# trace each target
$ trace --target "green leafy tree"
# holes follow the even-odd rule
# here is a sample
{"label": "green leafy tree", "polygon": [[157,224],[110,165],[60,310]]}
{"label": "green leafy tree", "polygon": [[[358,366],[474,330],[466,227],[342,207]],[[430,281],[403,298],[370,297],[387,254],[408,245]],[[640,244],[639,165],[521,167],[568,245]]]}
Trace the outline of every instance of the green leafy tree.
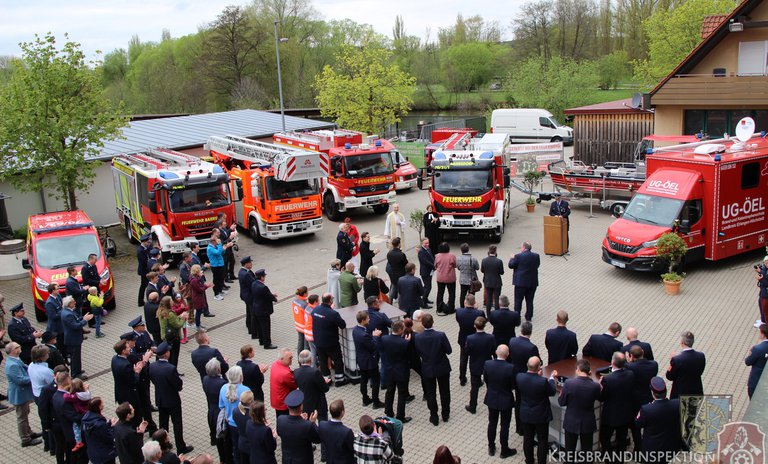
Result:
{"label": "green leafy tree", "polygon": [[734,0],[688,0],[674,8],[657,8],[652,15],[643,22],[648,40],[648,59],[634,62],[636,78],[648,86],[655,85],[678,65],[682,59],[696,47],[701,40],[700,30],[703,19],[706,15],[723,14],[732,11],[736,4]]}
{"label": "green leafy tree", "polygon": [[445,50],[442,62],[446,84],[449,90],[457,93],[478,88],[493,77],[496,67],[496,59],[497,53],[495,47],[488,43],[471,42],[454,45]]}
{"label": "green leafy tree", "polygon": [[381,40],[371,37],[360,47],[343,46],[336,56],[336,62],[333,66],[327,65],[316,78],[314,86],[318,93],[316,100],[323,116],[334,118],[339,126],[371,133],[376,133],[384,130],[386,126],[400,121],[401,117],[407,114],[412,103],[412,96],[415,86],[415,79],[396,65],[390,64],[391,52],[383,47]]}
{"label": "green leafy tree", "polygon": [[63,200],[68,209],[77,209],[77,191],[87,191],[93,182],[96,162],[89,162],[88,158],[97,155],[105,140],[118,138],[127,120],[122,114],[122,106],[112,106],[103,95],[97,74],[88,65],[78,43],[67,41],[61,49],[57,49],[55,37],[49,34],[42,38],[37,35],[34,42],[20,44],[23,54],[20,65],[16,67],[8,85],[0,89],[0,148],[0,162],[3,167],[0,176],[22,191],[39,191],[43,189],[52,189],[57,192],[56,198]]}
{"label": "green leafy tree", "polygon": [[630,77],[632,73],[631,65],[627,52],[623,50],[618,50],[603,56],[596,61],[596,65],[599,82],[599,87],[603,90],[615,88],[621,81]]}

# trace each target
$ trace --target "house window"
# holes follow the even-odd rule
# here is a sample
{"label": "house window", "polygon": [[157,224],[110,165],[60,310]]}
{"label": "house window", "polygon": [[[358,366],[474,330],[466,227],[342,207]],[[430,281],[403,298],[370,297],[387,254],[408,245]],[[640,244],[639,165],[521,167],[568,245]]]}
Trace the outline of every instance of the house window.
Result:
{"label": "house window", "polygon": [[692,135],[701,132],[708,136],[711,139],[722,138],[725,133],[733,135],[739,120],[745,117],[751,117],[755,120],[757,130],[768,130],[768,111],[764,110],[710,110],[692,109],[684,111],[683,132],[684,135]]}
{"label": "house window", "polygon": [[761,76],[766,75],[766,71],[768,56],[768,41],[750,41],[748,42],[740,42],[739,47],[738,68],[737,75],[742,76]]}

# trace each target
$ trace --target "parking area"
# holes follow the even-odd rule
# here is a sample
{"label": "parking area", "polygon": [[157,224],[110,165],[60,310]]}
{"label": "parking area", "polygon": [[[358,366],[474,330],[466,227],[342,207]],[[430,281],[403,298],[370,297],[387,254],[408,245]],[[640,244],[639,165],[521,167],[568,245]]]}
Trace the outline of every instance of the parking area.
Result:
{"label": "parking area", "polygon": [[[759,339],[752,325],[757,315],[757,292],[752,265],[763,259],[761,250],[717,263],[704,263],[690,267],[679,296],[666,296],[657,276],[623,271],[601,261],[600,244],[613,217],[596,207],[592,219],[586,202],[573,202],[570,234],[571,252],[567,257],[541,256],[540,285],[536,295],[533,338],[545,360],[544,332],[555,324],[555,313],[564,308],[570,315],[569,327],[577,333],[581,348],[591,333],[603,333],[611,322],[618,321],[625,327],[638,327],[641,340],[651,342],[662,373],[667,369],[670,355],[677,349],[680,331],[692,330],[696,337],[695,348],[707,354],[707,366],[704,376],[704,393],[733,395],[733,419],[741,418],[748,402],[746,387],[748,368],[742,363],[747,350]],[[252,255],[255,268],[267,269],[267,283],[280,297],[272,320],[273,342],[281,347],[295,348],[296,336],[290,309],[291,297],[298,286],[307,285],[312,293],[324,293],[328,263],[335,257],[337,224],[325,220],[323,231],[313,235],[258,246],[242,231],[237,256]],[[427,403],[420,401],[420,384],[417,375],[411,375],[411,391],[418,399],[407,406],[407,413],[415,419],[404,427],[405,461],[430,463],[436,446],[446,444],[467,463],[500,460],[487,457],[486,437],[487,410],[481,406],[475,416],[462,408],[468,402],[469,386],[460,387],[458,377],[457,325],[453,317],[438,317],[435,329],[445,331],[453,344],[452,407],[451,421],[434,428],[428,421]],[[113,382],[109,368],[113,345],[120,334],[129,330],[127,323],[142,312],[135,304],[139,284],[133,248],[114,231],[121,254],[111,262],[116,284],[117,309],[105,319],[105,338],[90,337],[83,345],[83,365],[91,377],[88,383],[95,396],[102,396],[113,412]],[[183,410],[186,443],[194,446],[196,452],[216,453],[209,445],[205,400],[199,380],[191,364],[189,352],[196,347],[194,341],[182,346],[179,370],[184,373]],[[235,285],[223,301],[208,300],[216,317],[203,321],[209,328],[212,343],[235,363],[241,346],[250,342],[244,323],[244,310]],[[499,257],[506,261],[524,239],[533,242],[533,250],[541,253],[543,236],[542,216],[548,212],[548,202],[538,205],[534,213],[526,213],[523,194],[513,191],[511,217],[499,247]],[[43,453],[41,446],[22,449],[17,436],[13,411],[0,412],[2,462],[50,462],[54,459]],[[328,400],[344,399],[347,410],[344,422],[356,432],[359,415],[382,413],[362,406],[358,387],[349,385],[329,391]],[[386,251],[383,236],[384,218],[365,210],[350,214],[359,231],[373,234],[373,247],[382,249],[376,260],[383,261]],[[8,307],[19,302],[32,309],[28,279],[0,282],[0,289]],[[413,209],[426,207],[427,193],[415,190],[397,193],[402,212],[408,215]],[[416,262],[417,232],[410,228],[406,233],[407,257]],[[480,260],[486,255],[488,241],[470,240],[471,253]],[[276,351],[256,350],[256,362],[271,364],[276,358]],[[522,440],[513,434],[510,442],[521,454],[507,461],[522,462]],[[502,294],[512,295],[512,272],[507,268]],[[39,423],[33,406],[32,427],[39,431]],[[0,391],[6,392],[6,376],[0,376]],[[453,253],[458,253],[459,242],[451,243]],[[274,422],[274,411],[268,417]]]}

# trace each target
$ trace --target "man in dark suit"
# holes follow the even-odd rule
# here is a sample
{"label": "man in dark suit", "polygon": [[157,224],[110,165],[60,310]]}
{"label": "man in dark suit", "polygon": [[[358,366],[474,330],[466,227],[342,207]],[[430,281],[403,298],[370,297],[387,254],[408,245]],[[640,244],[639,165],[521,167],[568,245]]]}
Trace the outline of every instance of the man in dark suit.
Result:
{"label": "man in dark suit", "polygon": [[496,345],[506,345],[510,339],[515,337],[515,327],[519,326],[521,322],[520,313],[515,311],[511,311],[509,307],[509,298],[505,295],[501,295],[499,299],[500,307],[490,313],[489,321],[493,326],[493,334],[496,340]]}
{"label": "man in dark suit", "polygon": [[425,329],[423,333],[414,335],[415,347],[421,359],[422,365],[422,382],[430,415],[430,422],[435,426],[439,425],[436,391],[439,386],[442,421],[447,422],[450,416],[450,374],[451,368],[448,355],[452,353],[452,349],[445,333],[433,329],[434,320],[432,314],[424,313],[421,322]]}
{"label": "man in dark suit", "polygon": [[435,269],[435,258],[433,253],[430,248],[430,240],[426,238],[422,240],[422,245],[419,249],[418,253],[420,277],[421,277],[424,287],[423,299],[421,309],[431,309],[429,297],[432,287],[432,279]]}
{"label": "man in dark suit", "polygon": [[[81,285],[77,278],[78,270],[74,265],[69,265],[67,269],[68,276],[65,283],[65,288],[66,294],[73,297],[76,303],[75,310],[79,315],[82,315],[82,309],[88,294],[88,286]],[[86,331],[88,334],[90,331]]]}
{"label": "man in dark suit", "polygon": [[533,301],[538,284],[538,269],[540,265],[540,256],[536,253],[531,251],[531,243],[526,241],[521,244],[521,252],[511,257],[508,264],[509,268],[513,269],[514,300],[514,310],[521,313],[523,300],[526,302],[526,307],[525,320],[531,321],[533,317]]}
{"label": "man in dark suit", "polygon": [[[645,404],[649,403],[653,400],[649,386],[651,379],[658,375],[658,362],[646,359],[645,360],[643,348],[638,345],[633,345],[627,354],[627,362],[626,369],[630,371],[634,374],[634,388],[632,393],[633,409],[633,416],[636,416],[641,406]],[[641,439],[640,430],[633,421],[631,429],[635,450],[639,450]]]}
{"label": "man in dark suit", "polygon": [[251,286],[251,313],[255,321],[252,321],[252,326],[258,323],[260,338],[260,344],[266,349],[275,349],[278,347],[272,344],[271,333],[271,323],[270,316],[274,312],[273,305],[277,300],[277,294],[271,292],[265,283],[266,273],[264,269],[259,269],[253,273],[256,279]]}
{"label": "man in dark suit", "polygon": [[622,328],[618,322],[614,322],[610,324],[607,332],[602,334],[592,334],[582,351],[582,355],[594,357],[608,362],[612,361],[613,352],[621,352],[622,346],[621,342],[615,339],[620,335]]}
{"label": "man in dark suit", "polygon": [[515,403],[514,392],[516,383],[514,366],[506,361],[510,353],[506,344],[500,344],[496,350],[496,360],[485,360],[483,374],[487,387],[484,403],[488,408],[489,413],[487,434],[489,455],[494,456],[496,451],[495,440],[498,422],[501,421],[500,434],[501,452],[499,456],[503,459],[517,454],[517,450],[509,447],[509,432],[512,414]]}
{"label": "man in dark suit", "polygon": [[390,293],[389,295],[391,302],[398,298],[398,289],[397,284],[400,278],[405,275],[405,268],[408,261],[406,255],[401,249],[401,241],[400,237],[394,237],[391,242],[391,249],[387,254],[387,262],[386,271],[390,279]]}
{"label": "man in dark suit", "polygon": [[637,329],[633,327],[626,328],[626,335],[628,342],[627,344],[623,346],[621,351],[626,354],[634,346],[640,346],[643,350],[645,359],[652,361],[654,360],[653,353],[650,343],[644,342],[638,340],[638,333]]}
{"label": "man in dark suit", "polygon": [[[632,397],[627,395],[633,391],[635,381],[633,372],[625,369],[626,363],[625,355],[617,351],[612,357],[612,371],[600,379],[601,388],[600,401],[603,403],[599,436],[602,450],[623,453],[627,448],[628,440],[627,432],[634,418]],[[615,446],[612,440],[615,433]]]}
{"label": "man in dark suit", "polygon": [[422,280],[415,276],[416,267],[415,263],[408,263],[405,267],[405,275],[400,278],[397,283],[398,289],[398,306],[402,311],[406,312],[406,317],[412,318],[413,313],[422,306],[424,291]]}
{"label": "man in dark suit", "polygon": [[[130,343],[127,339],[122,339],[114,345],[115,356],[112,358],[111,367],[114,383],[114,391],[115,403],[120,404],[127,401],[136,410],[140,410],[141,406],[139,395],[139,375],[144,366],[144,359],[134,365],[128,358],[131,350],[132,339]],[[133,338],[131,331],[131,339]]]}
{"label": "man in dark suit", "polygon": [[578,344],[576,334],[567,328],[567,323],[569,319],[568,313],[564,310],[557,311],[556,319],[557,327],[547,330],[545,337],[545,343],[548,353],[548,364],[552,364],[565,359],[576,358],[578,351]]}
{"label": "man in dark suit", "polygon": [[325,394],[329,391],[330,383],[330,379],[323,376],[319,369],[312,367],[312,358],[310,350],[303,350],[298,354],[298,359],[300,367],[293,371],[295,382],[304,395],[303,410],[308,414],[317,413],[318,420],[328,420],[328,406]]}
{"label": "man in dark suit", "polygon": [[330,371],[327,360],[331,359],[333,365],[335,386],[340,386],[347,383],[344,373],[344,367],[339,337],[339,329],[346,329],[346,323],[340,315],[332,306],[334,302],[333,294],[325,293],[321,299],[321,303],[312,311],[312,324],[314,341],[317,351],[319,366],[323,376],[330,379]]}
{"label": "man in dark suit", "polygon": [[653,402],[642,406],[636,418],[636,425],[642,429],[641,451],[646,452],[675,452],[682,449],[680,406],[679,399],[666,399],[666,386],[664,380],[660,377],[655,377],[651,380],[650,387],[653,397]]}
{"label": "man in dark suit", "polygon": [[[356,318],[358,324],[353,330],[352,334],[355,347],[356,359],[357,364],[360,371],[360,388],[363,406],[367,406],[373,404],[374,409],[383,407],[383,403],[379,400],[380,377],[379,372],[379,356],[377,347],[373,337],[377,337],[381,336],[381,331],[377,329],[373,331],[373,334],[368,333],[367,328],[370,323],[370,317],[367,311],[358,311]],[[371,386],[371,396],[368,396],[368,384],[370,380]]]}
{"label": "man in dark suit", "polygon": [[88,461],[86,447],[81,448],[75,452],[71,451],[76,442],[73,430],[73,424],[81,422],[83,415],[76,411],[73,404],[65,400],[64,395],[70,392],[71,380],[70,375],[66,372],[61,372],[56,375],[55,382],[58,387],[51,400],[51,415],[52,423],[51,428],[55,438],[57,463],[78,464],[86,464]]}
{"label": "man in dark suit", "polygon": [[466,348],[466,338],[475,332],[475,321],[477,317],[486,317],[484,311],[476,308],[476,300],[474,294],[468,294],[465,298],[465,307],[457,309],[455,316],[459,326],[458,337],[458,345],[460,349],[460,354],[459,377],[461,386],[466,385],[467,381],[466,375],[468,362],[468,354]]}
{"label": "man in dark suit", "polygon": [[341,267],[344,268],[346,262],[352,258],[352,252],[354,249],[354,244],[349,236],[350,226],[348,223],[343,223],[339,225],[339,231],[336,238],[337,247],[336,258],[340,260]]}
{"label": "man in dark suit", "polygon": [[706,364],[706,359],[704,353],[696,351],[692,348],[694,343],[694,333],[687,331],[681,334],[680,345],[681,349],[680,353],[670,359],[670,365],[666,374],[666,378],[672,382],[670,395],[670,399],[676,399],[682,395],[703,395],[703,387],[701,377],[704,371]]}
{"label": "man in dark suit", "polygon": [[502,275],[505,273],[503,261],[497,257],[497,249],[496,245],[489,245],[488,256],[483,259],[481,263],[480,270],[483,275],[484,298],[487,317],[490,318],[491,310],[491,306],[495,309],[500,309],[500,304],[499,299],[502,287]]}
{"label": "man in dark suit", "polygon": [[253,283],[256,279],[252,270],[253,264],[252,258],[249,256],[244,256],[240,261],[242,266],[238,273],[238,280],[240,287],[240,299],[245,303],[246,311],[246,324],[248,332],[251,336],[252,339],[258,338],[258,323],[255,328],[252,324],[251,305],[252,300],[251,293],[251,288]]}
{"label": "man in dark suit", "polygon": [[152,292],[148,294],[143,310],[144,315],[143,319],[145,323],[146,328],[149,332],[153,340],[161,341],[162,340],[159,320],[157,316],[157,312],[159,305],[159,293],[155,292]]}
{"label": "man in dark suit", "polygon": [[563,427],[565,434],[565,447],[567,452],[575,452],[577,444],[580,440],[580,450],[585,451],[593,451],[593,435],[597,428],[595,413],[595,404],[600,396],[600,385],[593,381],[590,375],[591,366],[588,360],[580,358],[577,362],[576,378],[567,379],[558,398],[559,406],[567,407],[563,422]]}
{"label": "man in dark suit", "polygon": [[277,432],[281,439],[282,462],[293,464],[314,464],[313,443],[321,443],[316,423],[317,413],[312,413],[307,420],[302,415],[302,406],[304,399],[304,394],[299,390],[295,390],[286,395],[285,402],[290,414],[277,416]]}
{"label": "man in dark suit", "polygon": [[554,192],[555,201],[551,203],[549,214],[548,216],[561,217],[565,220],[566,230],[566,251],[569,247],[569,234],[570,222],[569,217],[571,212],[570,207],[568,202],[562,199],[560,192]]}
{"label": "man in dark suit", "polygon": [[193,450],[193,446],[187,446],[183,437],[182,402],[179,394],[183,387],[183,382],[175,366],[168,362],[170,355],[170,345],[163,341],[156,350],[157,361],[151,364],[149,368],[149,376],[155,387],[156,404],[159,410],[159,424],[161,429],[169,430],[169,417],[173,424],[175,444],[178,454],[186,454]]}
{"label": "man in dark suit", "polygon": [[[528,360],[532,357],[540,357],[538,347],[530,341],[532,330],[532,325],[529,321],[525,321],[521,324],[520,335],[510,339],[507,343],[509,348],[510,354],[506,361],[511,363],[515,370],[515,375],[526,372]],[[520,412],[520,392],[516,390],[515,395],[516,399],[515,416],[516,433],[522,437],[523,431],[521,427]]]}
{"label": "man in dark suit", "polygon": [[150,271],[147,275],[148,284],[145,291],[145,298],[149,298],[150,293],[158,293],[158,300],[167,295],[170,288],[164,284],[160,283],[160,277],[158,273],[150,270]]}
{"label": "man in dark suit", "polygon": [[377,296],[371,296],[366,299],[367,308],[367,312],[370,318],[369,323],[366,327],[367,332],[371,334],[376,330],[380,330],[383,336],[389,334],[389,331],[393,324],[391,319],[382,312],[380,310],[380,305],[381,303]]}
{"label": "man in dark suit", "polygon": [[342,423],[345,411],[343,400],[338,399],[331,402],[329,409],[331,417],[331,421],[320,421],[318,427],[318,433],[320,437],[322,445],[325,450],[326,462],[329,464],[356,464],[353,446],[354,440],[354,435],[353,431]]}
{"label": "man in dark suit", "polygon": [[[395,417],[405,423],[409,422],[413,419],[405,414],[405,409],[408,392],[408,386],[410,375],[409,355],[410,335],[403,337],[404,325],[403,321],[397,321],[392,326],[392,334],[375,337],[384,368],[387,374],[384,383],[386,388],[385,401],[385,415]],[[397,415],[393,409],[395,394],[397,390]]]}
{"label": "man in dark suit", "polygon": [[64,356],[59,350],[59,346],[64,346],[59,343],[59,334],[54,332],[48,332],[46,331],[41,338],[42,343],[49,348],[49,354],[47,362],[48,366],[53,370],[57,366],[62,365],[68,367],[67,361]]}
{"label": "man in dark suit", "polygon": [[151,245],[151,234],[146,234],[140,238],[141,244],[136,248],[137,266],[137,273],[140,277],[141,281],[138,296],[138,306],[140,307],[144,306],[145,300],[145,292],[148,282],[146,275],[149,271],[147,264],[149,257],[148,251]]}
{"label": "man in dark suit", "polygon": [[474,323],[476,333],[469,335],[466,340],[466,350],[469,357],[470,384],[471,388],[470,393],[470,403],[464,408],[471,413],[475,415],[479,390],[483,383],[482,376],[486,360],[492,359],[496,350],[496,345],[494,336],[485,332],[486,320],[484,317],[477,317]]}
{"label": "man in dark suit", "polygon": [[25,311],[22,302],[9,309],[12,317],[7,326],[7,332],[11,340],[19,344],[21,348],[20,359],[27,365],[31,364],[31,351],[33,347],[37,345],[37,339],[41,337],[44,332],[35,330],[29,321],[25,316]]}
{"label": "man in dark suit", "polygon": [[[100,288],[101,280],[96,263],[97,259],[97,254],[92,253],[88,255],[87,261],[82,267],[80,272],[83,286]],[[91,308],[87,300],[87,295],[84,299],[84,305],[89,308]],[[94,319],[88,322],[90,327],[94,327],[95,323]],[[101,324],[104,324],[103,320]]]}
{"label": "man in dark suit", "polygon": [[198,344],[197,348],[191,352],[191,359],[192,363],[200,375],[201,381],[207,375],[205,367],[207,363],[210,359],[215,358],[219,360],[221,367],[221,374],[225,375],[229,368],[228,363],[228,359],[224,357],[218,349],[209,346],[210,340],[205,330],[199,330],[195,335],[195,339]]}
{"label": "man in dark suit", "polygon": [[119,422],[113,426],[115,444],[120,464],[141,464],[144,462],[141,450],[143,443],[143,435],[147,427],[147,423],[141,423],[138,427],[134,425],[134,418],[135,412],[132,406],[128,403],[121,403],[117,408],[115,412]]}
{"label": "man in dark suit", "polygon": [[84,380],[87,378],[82,368],[82,356],[83,328],[93,316],[91,313],[81,317],[75,310],[75,301],[73,297],[69,296],[63,299],[64,307],[61,313],[62,322],[64,330],[63,337],[67,352],[70,357],[70,362],[71,376],[80,378]]}
{"label": "man in dark suit", "polygon": [[[555,395],[556,391],[554,378],[559,374],[554,370],[548,380],[541,376],[541,360],[537,355],[528,359],[526,372],[516,374],[516,382],[520,397],[519,401],[520,407],[520,418],[524,439],[525,464],[545,464],[547,460],[548,438],[548,423],[553,419],[549,398]],[[534,440],[538,442],[536,456],[534,456]]]}
{"label": "man in dark suit", "polygon": [[766,324],[761,324],[759,330],[760,341],[749,350],[744,361],[747,366],[751,366],[748,382],[748,395],[750,400],[763,372],[768,356],[768,325]]}

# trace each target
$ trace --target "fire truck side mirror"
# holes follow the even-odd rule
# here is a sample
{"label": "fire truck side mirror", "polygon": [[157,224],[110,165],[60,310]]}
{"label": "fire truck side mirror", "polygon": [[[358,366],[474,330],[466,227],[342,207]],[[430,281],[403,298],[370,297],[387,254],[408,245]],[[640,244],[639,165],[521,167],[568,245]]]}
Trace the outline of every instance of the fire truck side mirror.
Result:
{"label": "fire truck side mirror", "polygon": [[243,187],[242,180],[240,179],[236,179],[235,181],[236,193],[236,198],[233,200],[236,202],[242,201],[244,195],[243,192]]}
{"label": "fire truck side mirror", "polygon": [[155,191],[150,191],[148,194],[148,205],[151,213],[158,214],[157,200]]}
{"label": "fire truck side mirror", "polygon": [[504,188],[509,188],[511,183],[510,174],[510,169],[508,166],[504,166],[503,169],[503,178]]}
{"label": "fire truck side mirror", "polygon": [[681,221],[680,222],[678,228],[678,232],[682,234],[687,234],[689,233],[691,228],[690,221],[690,220],[685,219]]}
{"label": "fire truck side mirror", "polygon": [[341,158],[338,156],[334,156],[331,161],[331,174],[334,175],[338,175],[341,173],[342,169],[342,165]]}
{"label": "fire truck side mirror", "polygon": [[22,259],[22,268],[28,270],[32,268],[29,259],[24,258],[26,259]]}

